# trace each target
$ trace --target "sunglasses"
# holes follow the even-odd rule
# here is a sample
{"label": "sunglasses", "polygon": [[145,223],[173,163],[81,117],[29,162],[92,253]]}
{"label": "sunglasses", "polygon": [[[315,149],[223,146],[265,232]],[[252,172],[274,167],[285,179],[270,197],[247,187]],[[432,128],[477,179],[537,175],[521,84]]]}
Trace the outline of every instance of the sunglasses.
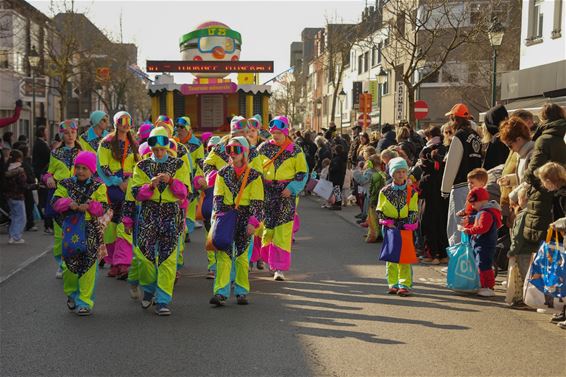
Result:
{"label": "sunglasses", "polygon": [[245,147],[238,145],[229,145],[227,146],[226,147],[226,153],[229,155],[233,156],[242,154],[246,149]]}
{"label": "sunglasses", "polygon": [[248,128],[248,121],[245,119],[241,119],[232,125],[232,128],[235,129],[240,130]]}
{"label": "sunglasses", "polygon": [[176,129],[188,127],[191,125],[183,118],[178,118],[176,122],[176,125],[175,127]]}
{"label": "sunglasses", "polygon": [[60,132],[63,132],[64,130],[71,129],[77,130],[78,129],[78,125],[76,121],[74,120],[67,120],[60,123],[59,128]]}
{"label": "sunglasses", "polygon": [[169,139],[167,136],[159,135],[157,136],[153,136],[149,137],[147,141],[149,146],[152,147],[159,146],[164,147],[168,147],[170,143],[169,144]]}
{"label": "sunglasses", "polygon": [[270,121],[269,126],[271,128],[276,128],[280,130],[283,130],[288,128],[286,123],[278,119],[276,120],[274,120]]}
{"label": "sunglasses", "polygon": [[123,116],[119,118],[116,123],[117,123],[117,125],[127,126],[131,126],[132,122],[130,117],[126,116]]}
{"label": "sunglasses", "polygon": [[252,119],[248,119],[248,124],[250,128],[253,128],[258,129],[260,126],[260,124],[258,120],[254,118],[250,118]]}

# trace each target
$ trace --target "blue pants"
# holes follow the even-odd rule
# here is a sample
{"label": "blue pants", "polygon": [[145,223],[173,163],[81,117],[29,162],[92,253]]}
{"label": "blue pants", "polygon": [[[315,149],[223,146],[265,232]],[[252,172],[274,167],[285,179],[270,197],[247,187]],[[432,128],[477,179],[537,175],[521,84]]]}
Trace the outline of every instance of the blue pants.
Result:
{"label": "blue pants", "polygon": [[11,220],[9,228],[9,237],[17,241],[21,239],[23,232],[25,228],[27,219],[26,220],[25,202],[23,199],[21,200],[8,199],[8,203],[10,212],[10,218]]}

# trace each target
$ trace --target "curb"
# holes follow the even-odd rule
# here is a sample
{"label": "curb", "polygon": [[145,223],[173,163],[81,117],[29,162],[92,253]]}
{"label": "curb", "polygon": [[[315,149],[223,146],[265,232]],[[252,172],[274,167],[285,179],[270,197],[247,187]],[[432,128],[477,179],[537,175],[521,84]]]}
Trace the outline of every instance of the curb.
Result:
{"label": "curb", "polygon": [[35,256],[29,258],[21,264],[14,270],[7,275],[5,276],[0,277],[0,285],[2,285],[8,280],[16,274],[32,264],[44,256],[48,253],[52,251],[52,247],[49,247],[41,253]]}

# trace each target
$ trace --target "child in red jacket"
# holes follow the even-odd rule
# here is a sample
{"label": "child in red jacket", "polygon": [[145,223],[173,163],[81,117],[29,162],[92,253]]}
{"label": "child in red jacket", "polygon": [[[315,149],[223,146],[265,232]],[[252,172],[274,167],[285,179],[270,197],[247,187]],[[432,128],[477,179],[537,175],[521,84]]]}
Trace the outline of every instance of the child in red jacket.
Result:
{"label": "child in red jacket", "polygon": [[485,188],[477,187],[471,190],[467,197],[467,201],[477,213],[473,224],[465,225],[464,230],[465,234],[472,235],[472,245],[479,258],[479,264],[481,287],[478,293],[479,296],[488,297],[494,296],[495,275],[492,266],[496,248],[497,238],[497,230],[502,224],[500,206],[494,201],[489,201],[489,194]]}

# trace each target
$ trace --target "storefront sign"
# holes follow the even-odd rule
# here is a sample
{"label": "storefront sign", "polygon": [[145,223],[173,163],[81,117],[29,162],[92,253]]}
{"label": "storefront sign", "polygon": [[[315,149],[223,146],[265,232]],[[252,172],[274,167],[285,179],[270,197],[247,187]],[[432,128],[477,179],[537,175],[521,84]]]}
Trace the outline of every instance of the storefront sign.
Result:
{"label": "storefront sign", "polygon": [[152,61],[148,60],[146,64],[146,70],[148,73],[155,72],[178,72],[201,73],[229,73],[233,72],[238,73],[273,73],[273,61]]}
{"label": "storefront sign", "polygon": [[219,83],[217,84],[185,84],[181,85],[180,90],[183,95],[208,94],[220,94],[235,93],[237,90],[237,84],[233,83]]}

